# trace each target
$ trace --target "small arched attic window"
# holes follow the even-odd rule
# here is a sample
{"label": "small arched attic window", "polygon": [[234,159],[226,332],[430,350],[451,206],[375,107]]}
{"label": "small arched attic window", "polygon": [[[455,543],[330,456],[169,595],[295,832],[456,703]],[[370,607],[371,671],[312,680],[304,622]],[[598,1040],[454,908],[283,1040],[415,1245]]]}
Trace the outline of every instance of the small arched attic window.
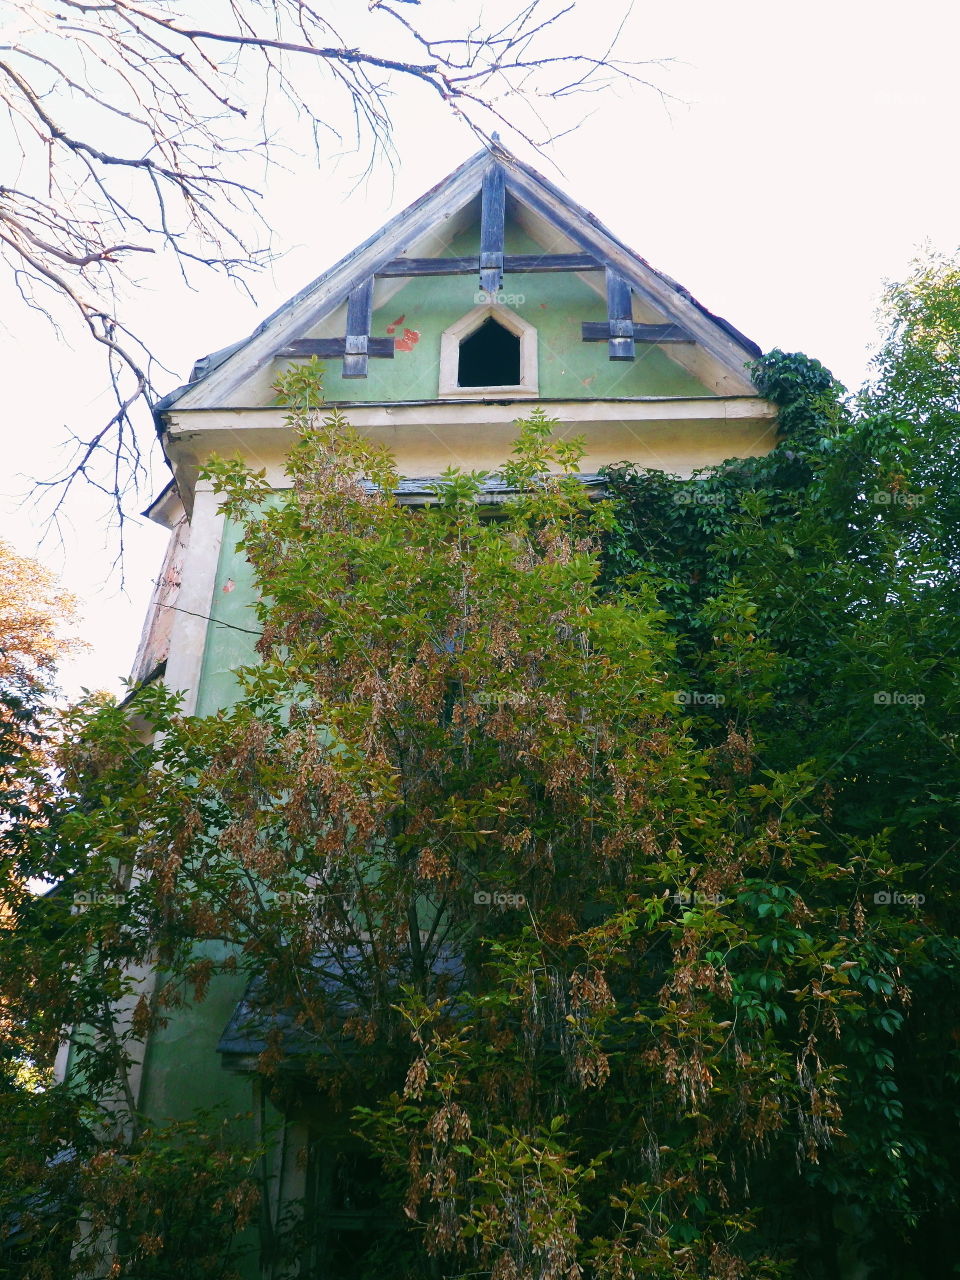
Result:
{"label": "small arched attic window", "polygon": [[535,329],[510,308],[494,303],[476,306],[441,334],[439,394],[444,397],[490,395],[533,396],[538,395],[537,334]]}
{"label": "small arched attic window", "polygon": [[516,385],[520,383],[521,354],[519,336],[499,323],[494,316],[488,316],[471,334],[459,341],[458,382],[460,387],[471,387]]}

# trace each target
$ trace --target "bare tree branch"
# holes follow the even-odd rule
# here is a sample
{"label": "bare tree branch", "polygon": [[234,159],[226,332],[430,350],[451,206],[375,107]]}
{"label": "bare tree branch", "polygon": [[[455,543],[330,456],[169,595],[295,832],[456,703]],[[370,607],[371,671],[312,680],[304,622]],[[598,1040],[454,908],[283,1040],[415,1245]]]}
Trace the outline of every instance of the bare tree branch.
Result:
{"label": "bare tree branch", "polygon": [[565,26],[578,5],[532,0],[506,19],[483,19],[479,5],[456,32],[433,31],[428,9],[412,0],[378,0],[343,12],[343,33],[331,21],[331,5],[316,6],[299,0],[104,0],[7,0],[0,26],[0,153],[8,157],[8,185],[0,185],[0,254],[27,306],[39,307],[55,326],[72,310],[104,353],[116,407],[92,434],[74,433],[75,454],[62,474],[43,483],[57,495],[54,515],[78,478],[104,490],[120,523],[144,470],[137,428],[156,392],[150,375],[154,359],[144,340],[123,325],[120,317],[137,282],[128,275],[132,254],[170,254],[189,284],[200,265],[239,281],[269,257],[269,231],[258,211],[260,192],[249,176],[253,163],[278,164],[285,146],[296,152],[289,116],[318,154],[324,136],[353,149],[370,168],[382,158],[394,163],[390,100],[403,82],[419,85],[488,142],[494,127],[539,148],[550,138],[548,103],[618,82],[644,84],[642,65],[614,57],[622,20],[599,52],[570,52]]}

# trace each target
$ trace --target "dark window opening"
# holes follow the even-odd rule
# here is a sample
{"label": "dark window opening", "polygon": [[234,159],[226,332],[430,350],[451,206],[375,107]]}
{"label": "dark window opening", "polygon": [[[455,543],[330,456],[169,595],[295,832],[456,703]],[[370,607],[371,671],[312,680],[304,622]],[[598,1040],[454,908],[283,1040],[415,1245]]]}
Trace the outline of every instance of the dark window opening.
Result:
{"label": "dark window opening", "polygon": [[307,1229],[311,1240],[301,1273],[305,1280],[375,1280],[389,1273],[399,1278],[412,1274],[405,1266],[411,1242],[404,1239],[399,1207],[385,1191],[384,1171],[380,1162],[369,1152],[350,1147],[330,1147],[329,1140],[311,1142],[307,1165]]}
{"label": "dark window opening", "polygon": [[505,328],[491,317],[487,319],[471,334],[459,344],[458,383],[459,387],[511,386],[520,384],[520,338]]}

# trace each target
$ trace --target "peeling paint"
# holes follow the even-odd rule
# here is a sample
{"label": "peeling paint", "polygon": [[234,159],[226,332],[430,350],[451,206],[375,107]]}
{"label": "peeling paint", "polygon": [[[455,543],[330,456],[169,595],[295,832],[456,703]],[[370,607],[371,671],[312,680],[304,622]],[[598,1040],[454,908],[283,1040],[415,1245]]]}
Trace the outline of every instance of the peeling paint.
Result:
{"label": "peeling paint", "polygon": [[409,352],[414,348],[419,341],[421,336],[421,332],[405,327],[402,337],[395,341],[395,350],[400,351]]}
{"label": "peeling paint", "polygon": [[235,590],[236,584],[232,578],[228,578],[222,588],[223,593],[228,594]]}

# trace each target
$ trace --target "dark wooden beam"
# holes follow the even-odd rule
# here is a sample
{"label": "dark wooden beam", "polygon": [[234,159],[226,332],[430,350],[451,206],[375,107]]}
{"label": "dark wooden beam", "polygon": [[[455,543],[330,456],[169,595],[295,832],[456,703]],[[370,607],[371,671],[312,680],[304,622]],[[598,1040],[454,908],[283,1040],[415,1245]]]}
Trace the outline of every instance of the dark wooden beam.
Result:
{"label": "dark wooden beam", "polygon": [[606,282],[608,321],[608,355],[611,360],[633,360],[635,356],[631,297],[630,286],[624,278],[608,267],[605,272]]}
{"label": "dark wooden beam", "polygon": [[[652,343],[689,343],[695,341],[694,336],[678,324],[644,324],[633,322],[633,337],[635,342]],[[610,338],[609,324],[602,322],[582,322],[582,340],[586,342],[605,341]]]}
{"label": "dark wooden beam", "polygon": [[447,258],[395,258],[377,269],[376,275],[382,277],[402,277],[452,275],[467,275],[476,273],[479,269],[479,256]]}
{"label": "dark wooden beam", "polygon": [[555,272],[599,271],[603,269],[603,263],[591,254],[585,253],[568,253],[564,254],[544,254],[506,255],[504,259],[504,274],[512,274]]}
{"label": "dark wooden beam", "polygon": [[[574,272],[603,270],[603,263],[591,254],[585,253],[549,254],[505,255],[503,259],[503,274],[524,274],[546,272]],[[473,256],[452,258],[396,258],[377,269],[377,276],[388,277],[468,275],[479,271],[479,257]]]}
{"label": "dark wooden beam", "polygon": [[[276,358],[300,359],[315,356],[324,359],[345,357],[347,353],[347,340],[343,338],[325,338],[323,339],[303,339],[291,341],[283,348],[274,353]],[[367,357],[394,358],[394,339],[369,337],[367,343]]]}
{"label": "dark wooden beam", "polygon": [[373,305],[373,290],[374,280],[372,276],[351,291],[348,299],[345,346],[342,373],[343,378],[366,378],[368,370],[368,355]]}
{"label": "dark wooden beam", "polygon": [[484,174],[481,198],[481,228],[479,269],[480,273],[480,289],[489,294],[496,294],[501,290],[504,265],[505,210],[505,177],[503,168],[499,164],[495,164]]}

